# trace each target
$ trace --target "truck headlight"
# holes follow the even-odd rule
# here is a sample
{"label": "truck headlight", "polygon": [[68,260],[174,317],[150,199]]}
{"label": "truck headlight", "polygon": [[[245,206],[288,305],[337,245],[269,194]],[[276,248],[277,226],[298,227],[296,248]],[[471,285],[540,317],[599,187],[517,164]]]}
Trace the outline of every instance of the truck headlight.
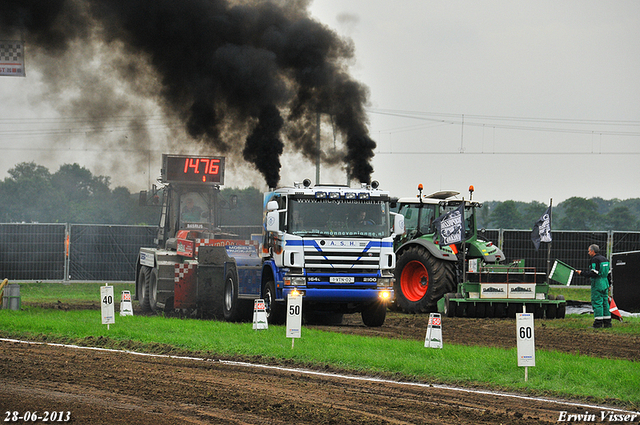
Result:
{"label": "truck headlight", "polygon": [[377,286],[380,287],[389,287],[393,286],[394,280],[396,280],[392,277],[381,277],[377,279]]}
{"label": "truck headlight", "polygon": [[295,276],[291,276],[289,277],[285,277],[284,280],[284,285],[302,286],[306,285],[306,278],[304,277]]}
{"label": "truck headlight", "polygon": [[381,291],[379,294],[379,298],[384,301],[386,301],[390,300],[391,296],[390,292],[388,291]]}

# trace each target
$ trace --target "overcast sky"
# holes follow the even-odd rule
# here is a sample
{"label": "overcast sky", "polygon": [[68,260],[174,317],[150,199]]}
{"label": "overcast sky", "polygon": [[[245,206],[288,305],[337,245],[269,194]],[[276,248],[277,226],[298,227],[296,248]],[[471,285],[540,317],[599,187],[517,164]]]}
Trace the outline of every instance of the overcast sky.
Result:
{"label": "overcast sky", "polygon": [[[392,3],[380,0],[315,0],[310,7],[312,16],[345,37],[352,39],[356,55],[350,73],[370,89],[370,134],[377,144],[373,177],[395,196],[415,195],[418,182],[423,184],[426,192],[449,188],[466,194],[469,185],[475,185],[475,201],[514,200],[558,203],[572,196],[628,199],[640,197],[640,1],[452,1],[402,0]],[[57,141],[54,150],[38,150],[46,136],[17,134],[16,119],[33,118],[43,127],[43,118],[60,116],[48,105],[37,102],[44,85],[36,70],[30,70],[27,56],[27,78],[0,77],[0,90],[3,100],[0,109],[0,179],[18,162],[35,161],[55,172],[60,164],[78,162],[96,174],[110,175],[114,185],[124,184],[133,192],[146,188],[148,182],[156,177],[160,154],[155,152],[147,164],[120,170],[99,166],[103,153],[79,143],[68,147]],[[315,180],[315,165],[294,157],[283,158],[281,185],[308,177]],[[229,166],[226,185],[264,184],[260,177],[237,165]],[[322,169],[321,181],[344,183],[344,178],[338,170]]]}

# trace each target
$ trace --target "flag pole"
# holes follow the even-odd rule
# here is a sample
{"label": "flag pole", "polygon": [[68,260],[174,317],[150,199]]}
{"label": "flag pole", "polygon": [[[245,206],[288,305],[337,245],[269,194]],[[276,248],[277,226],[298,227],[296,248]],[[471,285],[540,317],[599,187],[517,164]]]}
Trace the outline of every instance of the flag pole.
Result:
{"label": "flag pole", "polygon": [[463,278],[462,282],[466,282],[466,266],[465,262],[466,258],[466,237],[465,214],[466,209],[465,200],[463,196],[462,201],[463,208],[462,209],[462,225],[461,234],[462,260]]}
{"label": "flag pole", "polygon": [[[547,244],[548,248],[547,253],[546,276],[546,283],[549,284],[550,263],[551,241]],[[552,198],[550,198],[549,211],[550,212],[549,217],[549,226],[551,229],[552,219]]]}

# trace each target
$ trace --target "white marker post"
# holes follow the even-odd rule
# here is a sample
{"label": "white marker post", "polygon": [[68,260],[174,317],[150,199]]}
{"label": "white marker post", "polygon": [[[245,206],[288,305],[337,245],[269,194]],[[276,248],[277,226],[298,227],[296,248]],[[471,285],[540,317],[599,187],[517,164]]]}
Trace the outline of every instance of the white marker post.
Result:
{"label": "white marker post", "polygon": [[265,303],[263,299],[255,299],[254,302],[253,325],[253,329],[256,330],[264,329],[268,329],[268,322],[266,314],[266,307]]}
{"label": "white marker post", "polygon": [[518,365],[520,367],[525,367],[525,382],[528,381],[528,367],[530,366],[535,367],[535,349],[534,326],[534,317],[533,313],[518,313],[516,319]]}
{"label": "white marker post", "polygon": [[442,336],[441,317],[440,313],[430,313],[427,331],[425,338],[424,346],[427,348],[442,348],[443,346]]}
{"label": "white marker post", "polygon": [[292,338],[292,350],[294,347],[295,338],[301,338],[302,312],[302,295],[289,294],[287,300],[288,307],[287,311],[286,330],[286,337]]}
{"label": "white marker post", "polygon": [[120,311],[120,316],[133,316],[133,312],[130,291],[126,290],[122,292],[121,296]]}
{"label": "white marker post", "polygon": [[109,286],[107,282],[103,287],[100,288],[101,292],[101,304],[102,324],[106,324],[109,331],[109,325],[115,323],[114,302],[114,291],[112,286]]}

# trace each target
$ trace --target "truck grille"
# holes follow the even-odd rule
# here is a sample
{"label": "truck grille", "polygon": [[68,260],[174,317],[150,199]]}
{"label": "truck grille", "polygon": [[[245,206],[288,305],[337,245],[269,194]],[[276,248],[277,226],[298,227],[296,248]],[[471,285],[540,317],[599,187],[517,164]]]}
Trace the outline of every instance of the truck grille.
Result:
{"label": "truck grille", "polygon": [[369,250],[365,252],[360,251],[356,252],[332,251],[329,250],[320,252],[315,249],[312,251],[305,248],[304,256],[306,270],[315,269],[323,270],[332,269],[350,270],[357,269],[362,272],[366,269],[375,270],[379,268],[380,254],[380,249]]}

